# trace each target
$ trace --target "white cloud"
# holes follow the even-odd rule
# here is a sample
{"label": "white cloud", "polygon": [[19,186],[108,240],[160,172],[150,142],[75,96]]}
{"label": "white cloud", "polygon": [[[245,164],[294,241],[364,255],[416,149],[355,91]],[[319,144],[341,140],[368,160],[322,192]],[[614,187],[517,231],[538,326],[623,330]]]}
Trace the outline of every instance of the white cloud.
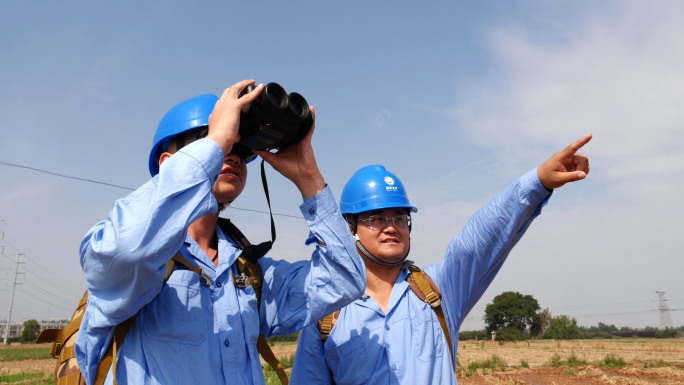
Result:
{"label": "white cloud", "polygon": [[589,132],[595,133],[595,141],[586,147],[599,160],[605,160],[610,171],[604,175],[612,179],[646,176],[655,173],[684,173],[684,159],[679,150],[684,143],[684,71],[684,39],[679,39],[684,30],[680,22],[684,15],[684,7],[679,3],[659,3],[660,7],[649,6],[645,3],[619,3],[605,15],[587,15],[576,25],[557,28],[554,32],[562,37],[559,42],[541,41],[538,30],[534,32],[523,27],[502,26],[491,31],[490,39],[499,75],[489,79],[472,97],[462,103],[453,112],[460,125],[477,144],[500,151],[503,156],[532,157],[540,151],[548,151],[551,145],[565,145]]}

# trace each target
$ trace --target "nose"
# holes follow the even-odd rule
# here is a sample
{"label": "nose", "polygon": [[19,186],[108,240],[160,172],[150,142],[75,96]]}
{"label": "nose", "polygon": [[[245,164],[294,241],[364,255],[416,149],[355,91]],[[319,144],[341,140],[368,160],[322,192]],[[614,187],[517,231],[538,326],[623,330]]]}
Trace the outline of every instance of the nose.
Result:
{"label": "nose", "polygon": [[386,225],[383,227],[382,231],[388,233],[395,233],[397,232],[397,228],[396,228],[393,220],[389,218],[386,218]]}

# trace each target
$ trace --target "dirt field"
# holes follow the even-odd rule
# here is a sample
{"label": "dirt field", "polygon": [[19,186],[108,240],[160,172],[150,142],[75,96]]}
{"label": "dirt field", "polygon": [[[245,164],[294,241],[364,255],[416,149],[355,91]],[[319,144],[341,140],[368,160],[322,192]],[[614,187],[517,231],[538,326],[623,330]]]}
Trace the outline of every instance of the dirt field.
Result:
{"label": "dirt field", "polygon": [[[501,344],[490,341],[464,341],[459,344],[459,363],[458,380],[460,385],[604,385],[684,385],[684,339],[620,339],[616,340],[538,341],[531,341]],[[50,359],[7,362],[0,362],[0,373],[12,373],[34,371],[50,373],[54,370],[55,360]],[[498,355],[508,367],[504,370],[498,369],[479,369],[469,374],[468,367],[473,362],[481,362],[493,356]],[[291,356],[296,350],[296,344],[273,345],[274,354],[282,358]],[[556,367],[548,366],[555,354],[565,364],[571,356],[588,363],[586,365],[574,366],[563,365]],[[627,366],[612,368],[598,364],[609,356],[620,358],[626,362]],[[34,347],[37,345],[22,345],[26,347]]]}
{"label": "dirt field", "polygon": [[[684,339],[621,339],[616,340],[538,341],[531,341],[500,344],[492,341],[467,341],[459,343],[459,384],[464,385],[503,384],[508,385],[596,385],[614,384],[637,385],[679,385],[684,384]],[[467,368],[472,361],[482,362],[494,355],[499,356],[509,366],[505,370],[477,369],[476,373],[469,374]],[[563,364],[558,367],[548,366],[554,355],[559,356],[562,363],[566,363],[571,356],[588,363],[586,365],[570,366]],[[621,367],[611,368],[598,364],[610,356],[624,360],[629,365]],[[527,363],[527,368],[523,367],[523,361]]]}
{"label": "dirt field", "polygon": [[[11,361],[0,361],[0,374],[11,374],[29,372],[54,373],[56,363],[56,359],[37,359],[35,360]],[[0,349],[7,349],[45,347],[49,348],[50,344],[43,344],[39,345],[31,344],[18,344],[4,345],[0,344]]]}

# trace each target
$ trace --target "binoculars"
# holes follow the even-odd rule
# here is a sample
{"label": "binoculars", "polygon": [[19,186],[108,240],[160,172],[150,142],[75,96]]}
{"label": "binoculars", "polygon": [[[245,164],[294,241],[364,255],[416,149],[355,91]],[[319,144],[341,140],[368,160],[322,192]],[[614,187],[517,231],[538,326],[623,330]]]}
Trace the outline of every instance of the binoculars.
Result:
{"label": "binoculars", "polygon": [[[314,117],[310,112],[308,103],[300,94],[293,92],[289,94],[277,83],[273,82],[266,84],[261,94],[249,105],[242,108],[240,119],[239,133],[241,139],[235,151],[244,159],[248,159],[251,153],[250,149],[265,150],[290,146],[298,142],[309,132],[314,122]],[[256,86],[250,85],[241,92],[240,96],[253,91]]]}

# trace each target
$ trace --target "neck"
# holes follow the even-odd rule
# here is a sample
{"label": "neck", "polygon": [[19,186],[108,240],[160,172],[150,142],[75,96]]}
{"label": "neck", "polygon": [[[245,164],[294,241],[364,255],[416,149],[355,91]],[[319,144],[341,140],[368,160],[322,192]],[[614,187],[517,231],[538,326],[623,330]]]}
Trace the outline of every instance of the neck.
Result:
{"label": "neck", "polygon": [[396,266],[385,266],[379,265],[371,261],[367,257],[363,256],[364,261],[366,265],[367,279],[367,285],[366,290],[371,297],[379,304],[384,313],[386,312],[393,287],[401,271],[402,265]]}
{"label": "neck", "polygon": [[193,238],[208,257],[214,261],[215,265],[218,265],[218,256],[216,230],[217,221],[220,213],[215,213],[200,218],[188,226],[188,234]]}

